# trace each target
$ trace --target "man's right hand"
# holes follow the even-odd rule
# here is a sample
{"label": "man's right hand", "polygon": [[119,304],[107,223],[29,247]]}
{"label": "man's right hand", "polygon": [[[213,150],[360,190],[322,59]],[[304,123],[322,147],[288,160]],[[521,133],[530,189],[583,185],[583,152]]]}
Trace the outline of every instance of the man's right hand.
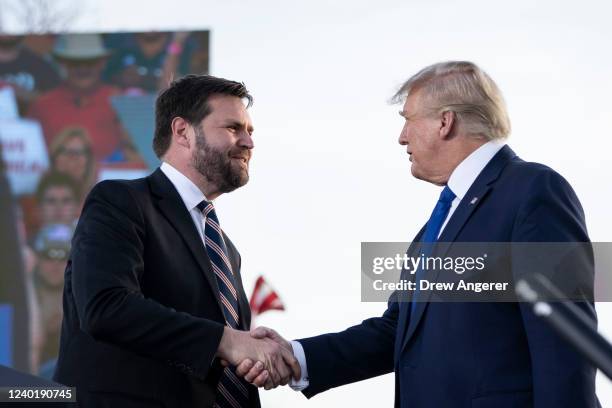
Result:
{"label": "man's right hand", "polygon": [[[255,336],[255,331],[250,333],[225,327],[223,335],[216,355],[230,364],[238,367],[237,374],[245,377],[248,381],[260,386],[264,384],[266,389],[273,388],[279,385],[286,385],[292,377],[299,379],[301,374],[300,365],[293,355],[291,347],[276,341],[276,339],[268,335],[272,333],[261,330]],[[251,376],[242,375],[243,371],[251,372]],[[256,371],[258,375],[253,375]],[[271,329],[259,328],[267,330]]]}
{"label": "man's right hand", "polygon": [[[274,388],[280,384],[274,383],[271,378],[263,378],[262,376],[270,377],[266,375],[266,370],[261,365],[255,364],[250,360],[248,359],[241,362],[236,369],[236,374],[243,378],[248,382],[259,387],[263,387],[267,390]],[[281,337],[277,332],[272,329],[264,327],[259,327],[249,333],[255,339],[271,340],[290,353],[293,357],[293,349],[290,342]],[[297,382],[301,377],[301,368],[297,372],[293,370],[293,377]],[[284,385],[287,383],[283,383],[279,385]]]}

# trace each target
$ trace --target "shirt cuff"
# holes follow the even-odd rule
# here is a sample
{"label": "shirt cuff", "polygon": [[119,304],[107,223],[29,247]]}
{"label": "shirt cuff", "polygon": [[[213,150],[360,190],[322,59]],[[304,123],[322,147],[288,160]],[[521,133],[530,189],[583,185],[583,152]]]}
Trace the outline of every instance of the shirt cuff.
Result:
{"label": "shirt cuff", "polygon": [[297,341],[290,341],[291,345],[293,349],[293,353],[299,364],[301,369],[301,377],[299,381],[296,381],[292,378],[289,385],[294,391],[301,391],[308,387],[309,385],[308,373],[307,369],[305,353],[303,348],[301,344]]}

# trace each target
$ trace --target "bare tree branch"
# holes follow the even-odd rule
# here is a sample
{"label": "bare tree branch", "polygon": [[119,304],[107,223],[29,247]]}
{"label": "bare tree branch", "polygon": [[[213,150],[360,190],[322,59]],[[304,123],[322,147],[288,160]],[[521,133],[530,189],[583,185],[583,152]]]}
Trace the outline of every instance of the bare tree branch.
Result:
{"label": "bare tree branch", "polygon": [[6,27],[7,19],[11,18],[20,26],[19,29],[30,33],[40,33],[68,31],[71,25],[78,17],[81,11],[81,5],[75,0],[0,0],[2,3],[1,7],[2,11],[0,24],[0,28]]}

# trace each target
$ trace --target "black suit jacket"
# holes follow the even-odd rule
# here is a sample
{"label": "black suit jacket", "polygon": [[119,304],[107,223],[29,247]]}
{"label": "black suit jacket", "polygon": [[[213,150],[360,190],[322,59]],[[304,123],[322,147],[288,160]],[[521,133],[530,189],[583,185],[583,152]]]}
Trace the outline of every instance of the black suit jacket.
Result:
{"label": "black suit jacket", "polygon": [[[82,405],[93,406],[110,394],[116,404],[117,397],[126,396],[122,406],[140,406],[142,402],[151,406],[186,407],[212,407],[221,368],[215,354],[223,332],[224,320],[217,282],[202,241],[180,196],[168,178],[159,169],[146,178],[129,181],[104,181],[96,185],[87,198],[73,240],[73,249],[65,271],[64,312],[59,358],[55,378],[58,382],[77,387],[77,395]],[[250,324],[250,311],[240,277],[240,255],[228,237],[224,236],[236,278],[242,329],[247,330]],[[250,387],[252,406],[259,407],[257,389]]]}

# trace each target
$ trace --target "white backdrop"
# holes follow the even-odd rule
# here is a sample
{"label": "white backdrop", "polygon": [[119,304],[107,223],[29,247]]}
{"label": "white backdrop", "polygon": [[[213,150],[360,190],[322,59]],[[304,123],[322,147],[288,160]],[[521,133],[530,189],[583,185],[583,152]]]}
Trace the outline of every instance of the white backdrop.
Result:
{"label": "white backdrop", "polygon": [[[612,9],[609,2],[588,0],[579,2],[518,0],[511,2],[432,0],[375,2],[360,0],[326,1],[217,0],[131,1],[110,0],[95,2],[90,0],[79,23],[80,30],[211,29],[211,74],[244,81],[256,98],[252,113],[256,129],[251,181],[246,187],[218,200],[218,213],[224,227],[242,252],[246,288],[251,288],[257,275],[263,272],[288,305],[285,313],[272,312],[261,317],[258,323],[275,327],[289,339],[342,329],[383,311],[386,305],[360,302],[360,241],[409,241],[425,221],[439,194],[439,188],[411,178],[407,154],[396,142],[403,122],[395,107],[385,103],[400,83],[425,65],[448,59],[469,59],[481,65],[495,79],[507,98],[513,129],[509,143],[523,159],[542,162],[556,169],[572,183],[585,208],[591,238],[596,241],[611,241],[610,127],[612,56],[609,49],[612,27],[608,24]],[[337,407],[348,402],[353,406],[393,406],[393,376],[386,376],[330,391],[310,401],[286,388],[262,393],[264,407]],[[598,303],[601,330],[612,335],[612,306]],[[599,375],[598,392],[603,406],[612,405],[612,384]]]}

